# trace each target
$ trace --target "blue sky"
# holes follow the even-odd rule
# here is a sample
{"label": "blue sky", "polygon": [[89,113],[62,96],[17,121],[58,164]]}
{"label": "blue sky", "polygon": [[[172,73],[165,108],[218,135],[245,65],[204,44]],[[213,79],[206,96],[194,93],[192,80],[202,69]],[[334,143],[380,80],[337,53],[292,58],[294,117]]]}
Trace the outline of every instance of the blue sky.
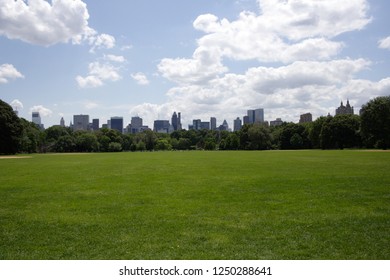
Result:
{"label": "blue sky", "polygon": [[207,120],[213,115],[220,124],[225,118],[231,126],[233,119],[244,116],[248,109],[264,108],[267,121],[280,119],[297,122],[300,114],[311,112],[315,118],[333,112],[340,102],[348,98],[357,111],[362,104],[379,95],[390,95],[390,20],[387,13],[390,9],[390,2],[385,0],[322,1],[308,0],[231,0],[164,1],[150,0],[135,1],[122,0],[100,1],[84,0],[28,1],[0,0],[0,98],[18,108],[21,117],[31,120],[31,111],[41,111],[42,120],[46,127],[59,123],[62,116],[68,125],[74,114],[87,114],[103,123],[112,116],[123,116],[127,125],[133,116],[142,116],[146,125],[153,126],[153,119],[169,119],[174,111],[182,112],[184,128],[195,119]]}

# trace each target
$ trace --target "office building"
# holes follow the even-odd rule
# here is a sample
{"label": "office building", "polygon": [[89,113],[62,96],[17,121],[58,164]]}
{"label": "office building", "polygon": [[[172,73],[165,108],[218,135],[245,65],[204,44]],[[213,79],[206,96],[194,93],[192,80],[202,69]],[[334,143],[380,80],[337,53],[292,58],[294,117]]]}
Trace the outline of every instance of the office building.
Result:
{"label": "office building", "polygon": [[212,130],[216,130],[217,128],[217,121],[215,117],[211,117],[210,120],[210,129]]}
{"label": "office building", "polygon": [[143,127],[143,119],[137,116],[138,117],[133,117],[131,118],[131,122],[129,126],[128,127],[128,131],[126,132],[134,134],[141,132],[141,128]]}
{"label": "office building", "polygon": [[89,130],[89,115],[74,115],[73,118],[73,129],[74,131],[85,130]]}
{"label": "office building", "polygon": [[261,123],[265,122],[264,121],[264,109],[260,108],[261,109],[249,110],[247,112],[248,120],[248,124]]}
{"label": "office building", "polygon": [[307,114],[300,115],[300,119],[299,122],[300,124],[304,123],[308,123],[312,122],[312,114],[310,113],[305,113]]}
{"label": "office building", "polygon": [[199,119],[195,119],[194,121],[193,119],[193,124],[191,129],[197,130],[201,130],[201,120]]}
{"label": "office building", "polygon": [[138,117],[132,117],[131,120],[131,125],[132,129],[137,129],[143,126],[143,119],[137,116]]}
{"label": "office building", "polygon": [[270,126],[274,126],[273,127],[282,125],[283,123],[282,119],[281,118],[277,118],[276,120],[270,122]]}
{"label": "office building", "polygon": [[44,129],[44,127],[41,121],[40,113],[38,112],[32,112],[32,122],[36,124],[40,129]]}
{"label": "office building", "polygon": [[176,114],[176,112],[174,112],[172,116],[171,122],[173,127],[174,132],[175,131],[180,130],[182,129],[181,118],[181,113]]}
{"label": "office building", "polygon": [[111,126],[110,128],[114,130],[116,130],[121,133],[123,133],[123,117],[111,117],[111,123],[110,121]]}
{"label": "office building", "polygon": [[161,133],[171,133],[173,129],[173,127],[171,127],[171,125],[168,120],[155,120],[154,123],[154,132]]}
{"label": "office building", "polygon": [[99,119],[93,119],[92,122],[92,129],[95,131],[99,130],[100,126],[99,121]]}
{"label": "office building", "polygon": [[222,124],[222,125],[219,126],[219,131],[229,131],[229,127],[227,122],[225,119],[223,123]]}
{"label": "office building", "polygon": [[242,121],[238,116],[236,120],[234,120],[234,131],[238,131],[241,130],[242,126]]}
{"label": "office building", "polygon": [[205,129],[206,130],[210,130],[210,122],[201,122],[200,124],[200,128],[201,130]]}

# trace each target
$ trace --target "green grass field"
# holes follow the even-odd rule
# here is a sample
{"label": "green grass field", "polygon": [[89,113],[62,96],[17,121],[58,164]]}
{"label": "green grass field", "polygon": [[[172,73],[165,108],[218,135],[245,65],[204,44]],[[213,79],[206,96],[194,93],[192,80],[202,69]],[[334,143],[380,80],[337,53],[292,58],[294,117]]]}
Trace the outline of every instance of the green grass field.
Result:
{"label": "green grass field", "polygon": [[0,259],[371,259],[390,259],[390,153],[377,151],[269,151],[265,152],[171,152],[57,155],[34,155],[30,158],[16,159],[0,159]]}

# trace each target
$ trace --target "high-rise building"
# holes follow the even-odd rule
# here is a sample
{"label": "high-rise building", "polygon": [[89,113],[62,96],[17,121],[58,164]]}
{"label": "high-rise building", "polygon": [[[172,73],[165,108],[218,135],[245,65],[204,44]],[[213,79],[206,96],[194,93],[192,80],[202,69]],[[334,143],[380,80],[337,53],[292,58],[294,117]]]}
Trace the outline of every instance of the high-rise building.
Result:
{"label": "high-rise building", "polygon": [[99,130],[100,126],[99,121],[99,119],[93,119],[92,122],[92,129],[95,131]]}
{"label": "high-rise building", "polygon": [[342,101],[341,100],[341,105],[336,110],[336,115],[343,115],[350,114],[354,114],[354,109],[352,106],[351,107],[348,99],[347,102],[346,106],[344,106]]}
{"label": "high-rise building", "polygon": [[222,124],[222,125],[219,126],[219,131],[229,131],[229,127],[227,122],[225,119],[223,123]]}
{"label": "high-rise building", "polygon": [[74,115],[73,118],[73,129],[74,131],[85,130],[89,130],[89,115]]}
{"label": "high-rise building", "polygon": [[238,116],[236,120],[234,120],[234,131],[239,131],[242,127],[242,122],[240,118]]}
{"label": "high-rise building", "polygon": [[174,131],[180,130],[182,129],[181,120],[181,113],[176,114],[176,112],[174,112],[172,116],[172,119],[171,120]]}
{"label": "high-rise building", "polygon": [[299,123],[308,123],[312,122],[312,114],[310,113],[305,113],[307,114],[300,115],[300,118]]}
{"label": "high-rise building", "polygon": [[63,117],[61,117],[60,124],[61,127],[65,127],[65,122]]}
{"label": "high-rise building", "polygon": [[141,129],[143,126],[143,119],[137,116],[138,117],[132,117],[130,125],[130,130],[127,131],[130,133],[135,134],[141,131]]}
{"label": "high-rise building", "polygon": [[123,133],[123,117],[111,117],[111,129],[116,130],[121,133]]}
{"label": "high-rise building", "polygon": [[138,117],[132,117],[131,121],[131,125],[133,129],[137,129],[143,126],[143,119],[137,116]]}
{"label": "high-rise building", "polygon": [[263,123],[264,121],[264,109],[260,108],[261,109],[249,110],[247,111],[248,121],[249,124],[259,123]]}
{"label": "high-rise building", "polygon": [[193,124],[192,129],[197,130],[201,130],[201,120],[199,119],[195,119],[194,121],[193,119]]}
{"label": "high-rise building", "polygon": [[217,128],[217,121],[215,117],[211,117],[210,120],[210,129],[212,130],[216,130]]}
{"label": "high-rise building", "polygon": [[40,113],[38,112],[32,112],[32,122],[38,125],[39,127],[41,124],[41,120]]}
{"label": "high-rise building", "polygon": [[276,126],[279,126],[283,124],[283,122],[281,118],[277,118],[276,120],[270,122],[270,126],[274,126],[272,127]]}
{"label": "high-rise building", "polygon": [[153,130],[158,133],[170,133],[173,128],[171,130],[171,126],[168,120],[155,120],[154,123],[154,128]]}
{"label": "high-rise building", "polygon": [[41,121],[40,113],[38,112],[32,112],[32,122],[36,124],[40,129],[44,129],[44,127]]}
{"label": "high-rise building", "polygon": [[210,122],[201,122],[200,124],[200,128],[201,130],[205,129],[206,130],[210,130]]}

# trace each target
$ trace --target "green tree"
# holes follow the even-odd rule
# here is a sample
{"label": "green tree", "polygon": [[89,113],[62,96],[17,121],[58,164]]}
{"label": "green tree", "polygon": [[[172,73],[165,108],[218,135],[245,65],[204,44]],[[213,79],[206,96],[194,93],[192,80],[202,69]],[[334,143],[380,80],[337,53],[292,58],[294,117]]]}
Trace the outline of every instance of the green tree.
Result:
{"label": "green tree", "polygon": [[383,97],[378,97],[370,101],[366,104],[362,106],[361,125],[361,132],[365,143],[367,147],[377,146],[375,147],[386,149],[390,147],[390,96]]}
{"label": "green tree", "polygon": [[122,150],[122,144],[117,142],[110,142],[109,145],[108,150],[111,152],[121,152]]}
{"label": "green tree", "polygon": [[318,118],[313,122],[309,125],[309,139],[313,148],[321,148],[321,143],[320,138],[322,127],[325,122],[327,118],[327,117],[322,116]]}
{"label": "green tree", "polygon": [[21,152],[30,153],[35,153],[40,151],[42,143],[43,135],[43,133],[37,125],[22,118],[20,119],[23,129],[20,145],[20,150]]}
{"label": "green tree", "polygon": [[191,148],[191,143],[190,139],[186,138],[180,138],[177,145],[177,149],[180,150],[190,150]]}
{"label": "green tree", "polygon": [[60,136],[56,143],[54,147],[55,152],[64,153],[74,152],[76,149],[76,143],[74,137],[71,135],[63,135],[65,136]]}
{"label": "green tree", "polygon": [[302,148],[304,143],[303,140],[302,136],[300,134],[296,133],[294,133],[290,139],[290,144],[292,149],[300,149]]}
{"label": "green tree", "polygon": [[90,132],[84,131],[78,131],[73,135],[75,136],[76,148],[77,152],[95,152],[99,151],[99,143],[98,143],[96,135]]}
{"label": "green tree", "polygon": [[247,150],[249,149],[250,141],[248,133],[249,129],[252,126],[248,124],[244,124],[239,132],[240,144],[240,149],[243,150]]}
{"label": "green tree", "polygon": [[328,117],[324,120],[321,131],[320,136],[320,144],[322,149],[336,149],[351,148],[360,146],[360,137],[359,133],[360,123],[360,117],[355,115],[338,115],[334,117]]}
{"label": "green tree", "polygon": [[204,149],[207,150],[212,151],[210,150],[215,150],[216,148],[216,142],[214,138],[207,138],[205,141],[204,145]]}
{"label": "green tree", "polygon": [[0,154],[16,154],[19,150],[21,140],[23,131],[23,127],[21,121],[14,112],[11,106],[4,101],[0,100]]}
{"label": "green tree", "polygon": [[168,150],[172,150],[172,146],[169,141],[168,139],[158,139],[156,143],[155,148],[157,150],[163,151]]}
{"label": "green tree", "polygon": [[279,142],[279,147],[284,150],[289,149],[299,149],[310,148],[310,142],[308,138],[308,130],[305,126],[301,124],[289,123],[284,123],[281,127]]}
{"label": "green tree", "polygon": [[248,133],[248,137],[250,142],[249,147],[249,149],[254,150],[267,150],[271,148],[271,135],[270,131],[268,127],[262,124],[258,124],[256,123],[249,128]]}

